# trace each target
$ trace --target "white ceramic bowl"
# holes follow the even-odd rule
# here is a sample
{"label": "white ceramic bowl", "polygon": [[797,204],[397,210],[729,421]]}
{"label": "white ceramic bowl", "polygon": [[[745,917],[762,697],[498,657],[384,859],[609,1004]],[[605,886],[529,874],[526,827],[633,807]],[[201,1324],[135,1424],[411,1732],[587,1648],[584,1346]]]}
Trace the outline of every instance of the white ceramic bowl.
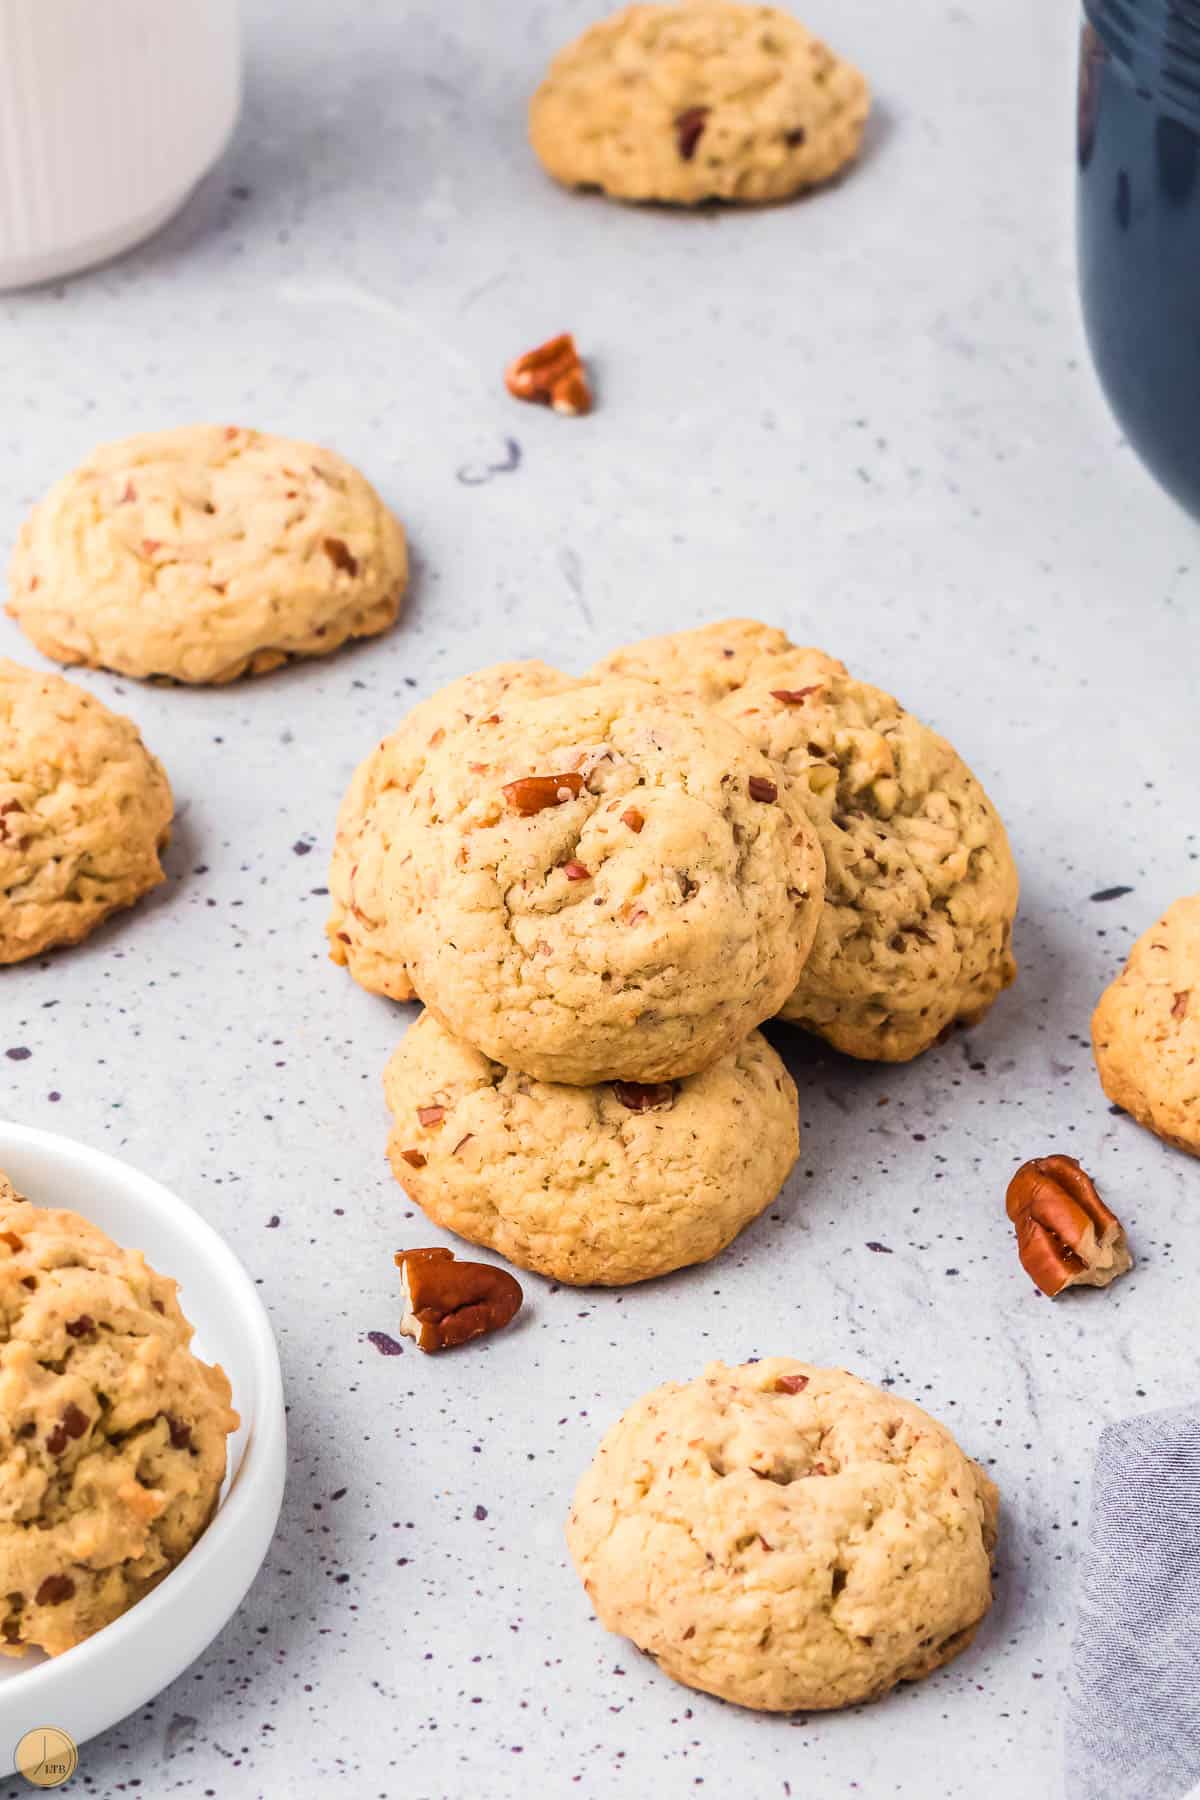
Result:
{"label": "white ceramic bowl", "polygon": [[48,280],[107,259],[153,232],[179,207],[228,142],[240,105],[241,49],[237,0],[0,0],[0,289]]}
{"label": "white ceramic bowl", "polygon": [[279,1363],[271,1327],[253,1284],[230,1249],[198,1214],[157,1182],[109,1156],[59,1136],[0,1120],[0,1168],[34,1204],[70,1208],[88,1217],[122,1246],[141,1249],[154,1269],[179,1281],[181,1306],[197,1330],[192,1345],[205,1360],[219,1362],[228,1374],[242,1427],[229,1441],[229,1470],[217,1512],[204,1535],[172,1573],[128,1612],[85,1642],[55,1659],[0,1657],[0,1770],[24,1732],[55,1725],[81,1743],[141,1706],[177,1676],[204,1649],[239,1606],[270,1545],[280,1509],[286,1467],[286,1430]]}

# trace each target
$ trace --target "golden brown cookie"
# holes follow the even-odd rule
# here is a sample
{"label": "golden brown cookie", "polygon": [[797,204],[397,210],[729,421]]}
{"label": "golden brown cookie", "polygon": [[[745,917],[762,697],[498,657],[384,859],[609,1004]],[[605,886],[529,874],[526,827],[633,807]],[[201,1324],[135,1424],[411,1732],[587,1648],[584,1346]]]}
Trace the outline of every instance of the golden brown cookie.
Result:
{"label": "golden brown cookie", "polygon": [[901,1682],[924,1677],[967,1647],[991,1604],[991,1558],[999,1505],[992,1480],[958,1448],[949,1432],[921,1409],[843,1371],[776,1357],[732,1368],[716,1362],[688,1384],[667,1383],[635,1403],[608,1433],[578,1487],[567,1528],[568,1546],[601,1624],[630,1638],[676,1680],[744,1706],[771,1711],[831,1709],[874,1699]]}
{"label": "golden brown cookie", "polygon": [[680,4],[628,6],[590,28],[556,57],[529,107],[531,146],[551,176],[568,186],[598,187],[617,199],[694,205],[713,199],[746,204],[785,199],[835,176],[857,154],[869,108],[869,91],[861,74],[809,33],[794,17],[773,7],[737,4],[732,0],[683,0]]}
{"label": "golden brown cookie", "polygon": [[17,1656],[33,1646],[57,1656],[111,1622],[169,1573],[201,1535],[215,1510],[226,1467],[226,1437],[239,1425],[223,1370],[201,1362],[189,1348],[192,1331],[176,1300],[176,1283],[150,1270],[140,1252],[124,1250],[75,1212],[38,1208],[21,1199],[0,1174],[0,1595],[0,1651]]}
{"label": "golden brown cookie", "polygon": [[841,662],[818,649],[792,647],[783,633],[750,620],[732,620],[626,646],[599,665],[655,682],[670,694],[689,692],[708,701],[792,778],[820,837],[826,861],[826,903],[811,954],[782,1013],[856,1058],[903,1062],[929,1048],[952,1021],[977,1022],[1016,973],[1010,939],[1018,894],[1017,874],[1002,822],[977,780],[951,746],[882,691],[854,679]]}
{"label": "golden brown cookie", "polygon": [[1097,1066],[1105,1093],[1142,1125],[1179,1149],[1200,1156],[1200,894],[1178,899],[1134,945],[1124,969],[1103,993],[1092,1018],[1092,1039]]}
{"label": "golden brown cookie", "polygon": [[475,718],[498,717],[509,693],[559,692],[572,685],[570,678],[536,660],[498,664],[457,680],[418,704],[358,767],[340,809],[329,878],[331,909],[326,929],[332,961],[347,967],[354,979],[367,990],[404,1002],[416,997],[397,941],[409,905],[403,893],[403,870],[391,853],[400,821],[408,815],[412,791],[423,770],[426,754]]}
{"label": "golden brown cookie", "polygon": [[785,770],[805,800],[826,857],[826,900],[813,949],[781,1014],[853,1056],[883,1061],[907,1061],[929,1048],[952,1022],[977,1023],[1017,973],[1010,942],[1018,897],[1017,874],[1004,826],[983,788],[953,747],[881,690],[857,680],[819,652],[773,658],[766,673],[752,668],[746,684],[716,709]]}
{"label": "golden brown cookie", "polygon": [[9,611],[43,653],[65,664],[81,663],[144,678],[163,677],[186,683],[220,683],[273,669],[292,657],[325,655],[349,639],[378,633],[394,623],[408,579],[404,531],[362,475],[331,450],[236,427],[196,426],[144,435],[101,447],[82,466],[55,484],[22,527],[11,563]]}
{"label": "golden brown cookie", "polygon": [[587,1088],[540,1082],[502,1067],[451,1034],[428,1012],[408,1032],[384,1072],[385,1094],[394,1118],[388,1153],[397,1179],[432,1221],[529,1269],[566,1283],[618,1285],[654,1277],[714,1257],[776,1197],[797,1155],[799,1136],[796,1089],[780,1058],[757,1031],[710,1068],[680,1081],[648,1086],[618,1082]]}
{"label": "golden brown cookie", "polygon": [[19,962],[56,945],[77,943],[114,911],[130,905],[164,879],[159,856],[167,841],[173,810],[171,790],[161,764],[145,749],[135,725],[62,676],[33,671],[0,657],[0,964]]}
{"label": "golden brown cookie", "polygon": [[479,718],[431,751],[391,850],[412,901],[399,948],[418,994],[451,1031],[505,1066],[547,1080],[586,1085],[616,1079],[650,1082],[680,1078],[721,1059],[782,1003],[795,984],[816,928],[823,878],[821,853],[801,802],[784,775],[711,710],[669,699],[645,682],[608,680],[576,684],[563,694],[510,697],[498,719]]}

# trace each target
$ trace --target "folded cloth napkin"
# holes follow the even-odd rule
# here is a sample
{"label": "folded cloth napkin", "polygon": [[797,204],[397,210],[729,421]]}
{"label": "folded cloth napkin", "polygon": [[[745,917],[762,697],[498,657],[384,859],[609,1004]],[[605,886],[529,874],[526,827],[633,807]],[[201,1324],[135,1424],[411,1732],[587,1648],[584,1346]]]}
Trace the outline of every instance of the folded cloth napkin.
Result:
{"label": "folded cloth napkin", "polygon": [[1106,1427],[1099,1442],[1087,1547],[1079,1581],[1075,1632],[1068,1684],[1065,1742],[1067,1800],[1184,1800],[1200,1794],[1200,1410],[1200,1406],[1143,1415]]}

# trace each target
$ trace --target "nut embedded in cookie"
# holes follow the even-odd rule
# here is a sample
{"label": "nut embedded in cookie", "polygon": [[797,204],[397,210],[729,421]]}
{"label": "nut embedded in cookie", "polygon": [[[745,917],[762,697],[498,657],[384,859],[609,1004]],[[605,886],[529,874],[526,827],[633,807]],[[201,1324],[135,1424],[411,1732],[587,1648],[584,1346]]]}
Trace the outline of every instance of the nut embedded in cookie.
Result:
{"label": "nut embedded in cookie", "polygon": [[833,1709],[880,1697],[897,1684],[926,1676],[966,1648],[989,1609],[998,1505],[995,1486],[939,1423],[916,1406],[847,1373],[777,1357],[735,1368],[714,1362],[695,1380],[661,1386],[635,1403],[608,1433],[578,1486],[567,1526],[568,1547],[601,1625],[630,1638],[675,1679],[745,1707],[774,1711]]}
{"label": "nut embedded in cookie", "polygon": [[517,1263],[563,1283],[617,1285],[649,1279],[717,1255],[775,1199],[798,1153],[799,1133],[796,1089],[776,1052],[757,1031],[708,1070],[673,1084],[605,1083],[593,1088],[544,1083],[499,1066],[425,1012],[407,1033],[386,1067],[383,1086],[393,1122],[388,1149],[396,1179],[432,1221]]}

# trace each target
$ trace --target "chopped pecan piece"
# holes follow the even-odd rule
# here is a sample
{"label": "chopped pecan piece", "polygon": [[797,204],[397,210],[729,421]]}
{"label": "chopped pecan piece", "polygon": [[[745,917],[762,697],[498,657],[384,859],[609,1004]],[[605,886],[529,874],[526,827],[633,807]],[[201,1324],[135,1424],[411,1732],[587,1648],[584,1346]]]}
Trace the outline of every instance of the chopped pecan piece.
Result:
{"label": "chopped pecan piece", "polygon": [[394,1257],[400,1273],[405,1309],[399,1332],[414,1339],[422,1351],[433,1352],[457,1346],[507,1325],[519,1310],[523,1296],[519,1283],[507,1272],[493,1265],[457,1261],[451,1251],[441,1248],[401,1251]]}
{"label": "chopped pecan piece", "polygon": [[1186,1016],[1191,990],[1185,990],[1174,993],[1171,1014],[1174,1019],[1181,1020]]}
{"label": "chopped pecan piece", "polygon": [[417,1108],[418,1120],[422,1127],[429,1128],[440,1127],[444,1120],[446,1108],[441,1105],[430,1105]]}
{"label": "chopped pecan piece", "polygon": [[580,774],[571,772],[557,775],[524,777],[507,784],[501,789],[512,810],[523,816],[531,816],[549,807],[560,805],[579,796],[584,786],[583,778]]}
{"label": "chopped pecan piece", "polygon": [[710,109],[705,106],[695,106],[685,110],[676,116],[674,124],[679,154],[683,161],[690,161],[693,157],[708,120]]}
{"label": "chopped pecan piece", "polygon": [[774,1384],[774,1391],[793,1395],[800,1392],[809,1384],[809,1377],[801,1375],[785,1375],[777,1378]]}
{"label": "chopped pecan piece", "polygon": [[767,803],[774,802],[778,797],[778,788],[776,783],[765,778],[757,776],[751,776],[748,780],[748,790],[751,797],[757,801]]}
{"label": "chopped pecan piece", "polygon": [[8,1245],[14,1254],[24,1248],[24,1241],[18,1234],[10,1230],[0,1231],[0,1240]]}
{"label": "chopped pecan piece", "polygon": [[785,689],[771,690],[771,696],[787,706],[795,706],[803,704],[807,697],[812,694],[820,691],[820,684],[814,684],[798,689],[791,690]]}
{"label": "chopped pecan piece", "polygon": [[95,1330],[95,1321],[92,1316],[85,1313],[72,1320],[65,1321],[65,1331],[69,1336],[79,1339],[86,1337]]}
{"label": "chopped pecan piece", "polygon": [[352,578],[358,574],[359,562],[342,539],[334,537],[328,537],[323,540],[323,551],[337,570],[347,573]]}
{"label": "chopped pecan piece", "polygon": [[576,859],[571,859],[562,866],[567,879],[573,882],[591,879],[591,873],[587,867]]}
{"label": "chopped pecan piece", "polygon": [[1100,1198],[1094,1183],[1074,1158],[1057,1154],[1030,1160],[1019,1168],[1007,1188],[1006,1211],[1015,1225],[1020,1262],[1039,1288],[1052,1299],[1071,1285],[1106,1286],[1133,1266],[1121,1223]]}
{"label": "chopped pecan piece", "polygon": [[67,1575],[53,1574],[44,1578],[35,1594],[35,1603],[39,1605],[59,1605],[73,1597],[76,1591],[74,1581]]}
{"label": "chopped pecan piece", "polygon": [[628,1109],[635,1112],[644,1112],[669,1108],[673,1104],[674,1094],[673,1084],[669,1082],[646,1084],[624,1081],[616,1081],[612,1084],[616,1098]]}
{"label": "chopped pecan piece", "polygon": [[593,402],[585,371],[571,334],[563,333],[514,360],[505,371],[505,384],[511,394],[520,400],[550,405],[555,412],[575,416],[590,412]]}
{"label": "chopped pecan piece", "polygon": [[427,1159],[419,1150],[409,1148],[401,1150],[399,1154],[406,1163],[415,1169],[425,1167]]}
{"label": "chopped pecan piece", "polygon": [[645,822],[643,814],[636,808],[631,807],[621,814],[621,822],[637,835],[641,832]]}

